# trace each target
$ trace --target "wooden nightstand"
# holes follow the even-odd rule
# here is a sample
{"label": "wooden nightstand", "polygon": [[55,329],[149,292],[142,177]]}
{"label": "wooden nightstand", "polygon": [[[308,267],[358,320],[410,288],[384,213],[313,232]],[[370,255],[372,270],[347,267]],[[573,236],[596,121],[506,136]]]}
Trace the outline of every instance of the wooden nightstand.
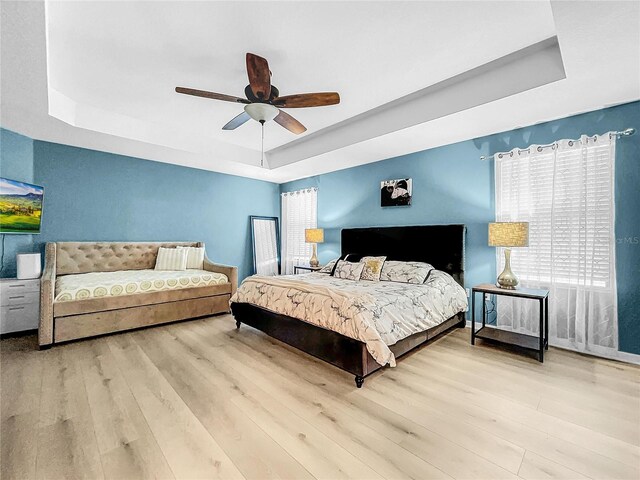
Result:
{"label": "wooden nightstand", "polygon": [[[548,349],[548,290],[520,288],[513,290],[504,289],[492,284],[481,284],[472,288],[472,296],[471,344],[474,345],[477,338],[513,345],[538,352],[538,360],[543,363],[544,357],[544,350]],[[502,295],[539,301],[539,318],[540,324],[538,337],[487,326],[486,321],[486,294]],[[479,330],[475,331],[475,299],[476,293],[482,293],[482,326]]]}
{"label": "wooden nightstand", "polygon": [[320,266],[316,267],[308,266],[309,265],[305,266],[296,265],[298,266],[294,266],[294,274],[297,274],[304,270],[312,272],[317,271],[318,271],[324,267]]}

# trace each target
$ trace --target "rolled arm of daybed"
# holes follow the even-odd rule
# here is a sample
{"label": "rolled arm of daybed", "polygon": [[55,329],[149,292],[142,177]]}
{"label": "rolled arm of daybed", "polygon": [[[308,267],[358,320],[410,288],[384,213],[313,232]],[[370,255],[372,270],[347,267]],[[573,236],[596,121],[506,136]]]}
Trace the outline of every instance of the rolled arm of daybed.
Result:
{"label": "rolled arm of daybed", "polygon": [[231,295],[235,294],[238,286],[238,271],[237,267],[224,265],[215,263],[210,260],[205,256],[204,263],[204,270],[209,271],[220,273],[226,275],[229,280],[231,284]]}
{"label": "rolled arm of daybed", "polygon": [[45,249],[45,262],[44,271],[41,277],[40,300],[40,319],[38,333],[39,347],[45,347],[53,344],[53,304],[55,292],[56,270],[56,243],[47,243]]}

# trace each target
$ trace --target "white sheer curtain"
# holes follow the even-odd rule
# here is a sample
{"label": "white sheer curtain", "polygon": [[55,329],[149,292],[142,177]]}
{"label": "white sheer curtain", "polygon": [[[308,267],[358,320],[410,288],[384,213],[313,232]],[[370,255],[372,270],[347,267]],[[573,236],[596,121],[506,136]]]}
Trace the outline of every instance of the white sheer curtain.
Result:
{"label": "white sheer curtain", "polygon": [[312,254],[312,245],[305,243],[305,229],[317,228],[317,188],[310,188],[281,194],[282,212],[282,261],[281,265],[282,275],[294,274],[293,269],[295,265],[307,264]]}
{"label": "white sheer curtain", "polygon": [[[513,250],[512,267],[524,287],[549,288],[549,328],[550,344],[585,352],[604,355],[615,355],[618,345],[617,301],[615,267],[614,197],[615,133],[592,137],[583,136],[580,140],[562,140],[550,146],[533,145],[524,150],[495,154],[496,221],[530,221],[529,247]],[[498,297],[498,325],[526,333],[538,333],[537,302]],[[499,272],[504,262],[502,252],[497,251]]]}

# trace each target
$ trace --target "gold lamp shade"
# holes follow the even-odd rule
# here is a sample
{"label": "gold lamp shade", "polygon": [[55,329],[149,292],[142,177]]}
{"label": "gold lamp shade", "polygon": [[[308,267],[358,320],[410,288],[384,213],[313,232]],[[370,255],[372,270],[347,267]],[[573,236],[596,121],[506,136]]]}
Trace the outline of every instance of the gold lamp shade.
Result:
{"label": "gold lamp shade", "polygon": [[305,243],[324,243],[324,230],[320,228],[314,229],[305,229]]}
{"label": "gold lamp shade", "polygon": [[324,243],[324,230],[320,228],[316,228],[314,229],[305,229],[305,243],[313,243],[313,251],[311,259],[310,257],[309,265],[312,267],[319,267],[319,262],[317,256],[317,243]]}
{"label": "gold lamp shade", "polygon": [[489,246],[504,247],[527,247],[529,240],[529,222],[496,222],[494,223],[489,223]]}
{"label": "gold lamp shade", "polygon": [[497,222],[493,223],[489,223],[489,246],[505,247],[505,266],[503,272],[498,276],[497,283],[498,287],[511,290],[516,289],[519,282],[517,278],[511,269],[510,263],[511,247],[527,247],[529,243],[529,226],[528,222]]}

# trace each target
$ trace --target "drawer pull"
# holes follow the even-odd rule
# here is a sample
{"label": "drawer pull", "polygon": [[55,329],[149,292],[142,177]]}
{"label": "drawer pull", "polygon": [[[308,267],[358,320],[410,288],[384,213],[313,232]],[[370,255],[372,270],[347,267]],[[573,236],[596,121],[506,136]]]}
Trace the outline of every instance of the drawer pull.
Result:
{"label": "drawer pull", "polygon": [[25,308],[24,306],[19,306],[15,307],[9,307],[9,309],[10,311],[15,310],[21,310]]}
{"label": "drawer pull", "polygon": [[9,298],[10,300],[14,299],[18,299],[25,298],[25,296],[24,295],[20,295],[18,296],[10,296]]}
{"label": "drawer pull", "polygon": [[11,284],[10,283],[9,288],[23,288],[27,286],[24,284]]}

